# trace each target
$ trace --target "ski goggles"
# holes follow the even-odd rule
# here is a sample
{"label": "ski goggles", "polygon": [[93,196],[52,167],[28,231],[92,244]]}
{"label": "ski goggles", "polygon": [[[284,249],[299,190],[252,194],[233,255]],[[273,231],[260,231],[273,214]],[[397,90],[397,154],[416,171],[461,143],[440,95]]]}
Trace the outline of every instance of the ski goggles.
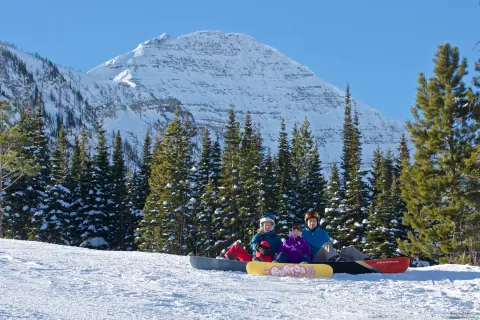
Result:
{"label": "ski goggles", "polygon": [[318,219],[319,217],[318,213],[317,213],[313,211],[309,211],[305,216],[305,220],[307,220],[313,218]]}
{"label": "ski goggles", "polygon": [[292,230],[297,230],[302,231],[302,229],[301,225],[297,224],[293,224],[295,225],[292,225],[291,230],[294,231]]}

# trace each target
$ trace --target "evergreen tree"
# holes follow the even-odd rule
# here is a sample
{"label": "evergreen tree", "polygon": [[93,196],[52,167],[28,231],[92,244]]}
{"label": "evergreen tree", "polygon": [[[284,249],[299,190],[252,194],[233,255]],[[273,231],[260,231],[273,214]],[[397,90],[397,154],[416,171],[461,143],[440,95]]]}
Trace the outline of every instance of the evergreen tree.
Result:
{"label": "evergreen tree", "polygon": [[212,142],[210,138],[210,132],[208,128],[209,127],[205,127],[203,132],[203,136],[201,148],[201,154],[198,166],[198,170],[197,174],[198,178],[198,191],[200,195],[202,195],[208,183],[213,170],[212,157],[213,148],[212,146]]}
{"label": "evergreen tree", "polygon": [[151,144],[151,139],[150,134],[147,130],[143,146],[142,161],[140,165],[140,169],[137,180],[138,182],[138,194],[133,201],[136,208],[142,210],[145,204],[146,199],[150,193],[150,187],[148,182],[150,177],[150,173],[152,161]]}
{"label": "evergreen tree", "polygon": [[[367,217],[365,201],[366,193],[365,195],[366,187],[363,181],[363,175],[360,170],[361,162],[361,147],[358,114],[355,107],[353,121],[351,118],[351,102],[346,98],[344,128],[344,145],[342,159],[342,167],[344,170],[344,190],[345,204],[340,221],[341,228],[338,234],[339,248],[354,245],[360,248],[365,241],[364,236],[364,225]],[[349,99],[349,87],[347,86],[348,97]]]}
{"label": "evergreen tree", "polygon": [[428,80],[420,72],[418,83],[416,104],[412,108],[414,120],[406,123],[415,147],[413,166],[404,167],[401,176],[402,196],[407,206],[404,222],[416,230],[407,234],[411,243],[404,242],[401,249],[412,255],[422,255],[445,262],[457,262],[465,263],[472,262],[472,255],[469,247],[476,244],[469,231],[471,227],[478,227],[475,212],[479,211],[469,200],[469,189],[465,174],[467,159],[471,158],[475,136],[479,129],[479,125],[474,116],[474,111],[478,106],[478,102],[471,99],[473,95],[471,89],[466,89],[463,78],[466,74],[467,59],[461,59],[457,48],[447,43],[439,46],[434,59],[434,75]]}
{"label": "evergreen tree", "polygon": [[240,148],[239,159],[239,181],[238,186],[241,191],[238,195],[237,200],[239,211],[239,220],[238,222],[241,227],[237,233],[237,239],[243,240],[243,243],[248,243],[252,238],[258,227],[258,215],[260,195],[260,185],[259,180],[262,157],[261,150],[261,139],[258,138],[260,133],[256,133],[252,123],[250,112],[247,112],[245,122]]}
{"label": "evergreen tree", "polygon": [[50,160],[48,149],[48,139],[45,133],[44,123],[43,104],[40,96],[37,97],[35,105],[22,108],[20,116],[19,129],[20,134],[25,137],[23,147],[21,151],[21,157],[27,159],[35,159],[34,164],[39,167],[38,174],[31,176],[22,176],[12,188],[8,197],[9,205],[11,209],[10,216],[12,224],[9,228],[17,239],[28,239],[32,240],[37,239],[37,232],[45,222],[46,215],[44,211],[45,207],[44,203],[46,195],[46,188],[50,174],[49,164]]}
{"label": "evergreen tree", "polygon": [[407,236],[408,231],[413,231],[412,229],[407,227],[403,222],[404,216],[405,211],[406,213],[406,205],[401,196],[402,186],[400,182],[400,177],[405,166],[410,166],[410,152],[405,134],[402,134],[397,150],[398,154],[394,161],[393,172],[392,197],[395,198],[391,201],[395,204],[394,213],[395,218],[398,222],[396,235],[397,243],[401,243],[409,239]]}
{"label": "evergreen tree", "polygon": [[353,122],[351,112],[351,105],[350,88],[348,84],[347,85],[345,95],[345,109],[344,113],[343,136],[343,144],[341,160],[341,166],[343,179],[342,180],[343,183],[342,190],[343,193],[352,179],[350,177],[351,170],[350,165],[352,162],[352,147],[354,130],[353,127]]}
{"label": "evergreen tree", "polygon": [[209,179],[200,198],[200,202],[199,213],[197,217],[197,232],[196,236],[197,240],[197,246],[196,255],[211,257],[215,257],[216,253],[214,246],[217,240],[215,222],[214,224],[215,211],[219,210],[220,206],[218,202],[217,191],[218,193],[218,184],[216,185],[214,179]]}
{"label": "evergreen tree", "polygon": [[112,247],[122,249],[132,248],[133,238],[133,234],[129,234],[128,231],[132,229],[129,225],[132,223],[131,214],[128,204],[129,203],[126,186],[126,173],[124,161],[124,157],[122,144],[122,140],[119,130],[115,137],[114,148],[112,158],[112,170],[111,174],[113,209],[110,216],[109,223],[109,238],[112,239]]}
{"label": "evergreen tree", "polygon": [[72,235],[73,243],[79,245],[91,235],[91,231],[93,227],[89,229],[92,222],[93,206],[92,198],[94,193],[92,185],[93,165],[90,155],[87,132],[83,128],[81,135],[81,139],[77,145],[76,141],[74,148],[74,152],[72,158],[72,181],[76,181],[76,184],[71,188],[75,200],[71,212],[74,217],[75,225],[77,226],[75,235]]}
{"label": "evergreen tree", "polygon": [[239,224],[240,220],[238,203],[237,203],[240,192],[239,185],[239,158],[241,137],[239,124],[236,120],[233,106],[229,112],[229,116],[227,122],[224,135],[224,145],[222,159],[221,179],[219,193],[219,197],[221,206],[221,210],[216,210],[214,220],[217,232],[217,241],[215,244],[215,249],[217,253],[226,248],[232,242],[237,239],[238,233],[243,227]]}
{"label": "evergreen tree", "polygon": [[278,204],[277,206],[278,210],[278,221],[276,222],[277,228],[277,232],[280,236],[284,236],[288,235],[289,223],[295,217],[292,213],[293,202],[292,187],[293,183],[291,161],[291,150],[285,123],[284,119],[282,119],[278,142],[277,166],[278,172],[278,196],[277,194]]}
{"label": "evergreen tree", "polygon": [[369,213],[368,222],[368,229],[366,233],[367,241],[364,250],[368,256],[382,258],[398,255],[396,243],[395,239],[398,221],[395,218],[394,213],[395,203],[391,200],[395,200],[392,196],[392,185],[394,180],[393,171],[393,161],[391,152],[388,150],[386,155],[381,157],[380,174],[378,178],[375,182],[377,192],[376,193]]}
{"label": "evergreen tree", "polygon": [[10,201],[8,194],[24,175],[33,176],[38,174],[39,166],[35,164],[35,158],[25,158],[22,152],[22,148],[25,142],[24,136],[20,133],[19,126],[12,124],[13,116],[13,111],[10,105],[5,101],[0,101],[0,237],[7,237],[12,238],[17,237],[21,230],[21,226],[26,224],[12,214]]}
{"label": "evergreen tree", "polygon": [[341,191],[341,183],[339,170],[336,162],[333,162],[331,169],[331,175],[328,184],[326,188],[326,205],[325,212],[322,219],[320,221],[320,226],[328,232],[333,244],[336,245],[338,233],[340,228],[340,224],[341,214],[343,210],[343,201]]}
{"label": "evergreen tree", "polygon": [[261,193],[259,212],[278,212],[278,203],[277,199],[279,183],[278,170],[277,162],[275,156],[271,154],[270,149],[269,149],[266,156],[263,161],[261,168],[261,188],[260,195]]}
{"label": "evergreen tree", "polygon": [[318,146],[313,136],[308,120],[305,117],[304,121],[298,130],[294,130],[292,141],[291,164],[293,171],[294,181],[293,188],[295,196],[295,207],[294,216],[290,223],[297,223],[303,220],[305,213],[309,211],[315,211],[323,215],[325,207],[324,190],[326,182],[321,172],[322,169],[318,151]]}
{"label": "evergreen tree", "polygon": [[84,238],[102,237],[108,242],[113,240],[109,229],[110,217],[113,209],[111,205],[113,203],[112,194],[112,190],[110,181],[111,177],[111,170],[109,158],[109,149],[106,140],[106,132],[103,127],[102,122],[96,126],[97,142],[95,149],[96,153],[93,157],[92,162],[93,167],[92,169],[91,184],[88,193],[89,195],[85,202],[89,206],[83,208],[83,212],[87,216],[84,222]]}
{"label": "evergreen tree", "polygon": [[193,146],[192,139],[196,134],[189,120],[181,121],[177,108],[174,120],[170,122],[163,136],[159,138],[155,145],[152,162],[150,181],[151,192],[147,199],[145,207],[143,211],[144,217],[140,224],[139,231],[139,236],[136,240],[141,251],[166,252],[176,254],[185,254],[190,252],[189,242],[190,233],[193,228],[189,207],[194,203],[190,194],[190,181],[191,175]]}
{"label": "evergreen tree", "polygon": [[74,227],[73,221],[71,216],[72,194],[69,188],[71,178],[69,168],[70,157],[68,143],[63,126],[62,125],[57,137],[55,149],[51,158],[51,180],[46,189],[45,207],[45,217],[44,222],[38,232],[39,238],[42,241],[53,243],[70,245],[71,241],[71,237],[70,232]]}

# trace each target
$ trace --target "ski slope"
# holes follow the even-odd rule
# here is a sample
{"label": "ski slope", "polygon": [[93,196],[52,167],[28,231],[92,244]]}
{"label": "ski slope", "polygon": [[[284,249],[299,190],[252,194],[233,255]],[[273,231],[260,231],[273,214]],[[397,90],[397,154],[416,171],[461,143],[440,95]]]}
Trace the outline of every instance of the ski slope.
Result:
{"label": "ski slope", "polygon": [[281,278],[249,275],[241,273],[197,270],[190,267],[187,257],[152,253],[99,251],[41,243],[0,239],[0,319],[24,318],[29,319],[375,319],[480,319],[480,267],[449,265],[412,269],[403,274],[393,275],[371,274],[357,275],[335,274],[331,279]]}

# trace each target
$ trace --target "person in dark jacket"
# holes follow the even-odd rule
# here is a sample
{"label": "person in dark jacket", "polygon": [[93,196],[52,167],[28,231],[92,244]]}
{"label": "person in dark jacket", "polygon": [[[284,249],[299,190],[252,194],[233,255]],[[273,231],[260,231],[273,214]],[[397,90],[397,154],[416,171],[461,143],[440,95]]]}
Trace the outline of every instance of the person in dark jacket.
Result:
{"label": "person in dark jacket", "polygon": [[356,248],[352,246],[345,248],[339,253],[334,249],[327,231],[319,227],[319,217],[318,212],[310,211],[305,214],[305,227],[302,233],[302,237],[307,241],[310,246],[311,252],[312,262],[340,262],[362,260],[368,259],[368,257]]}
{"label": "person in dark jacket", "polygon": [[282,243],[279,249],[279,253],[277,257],[276,262],[283,263],[309,263],[311,258],[311,252],[309,244],[302,238],[302,229],[301,225],[297,224],[293,224],[290,230],[290,234],[289,238]]}
{"label": "person in dark jacket", "polygon": [[235,243],[225,254],[226,258],[231,260],[250,261],[255,260],[260,261],[271,262],[275,257],[281,244],[281,240],[274,230],[275,224],[272,213],[265,213],[260,220],[260,228],[253,238],[250,244],[250,247],[254,253],[255,259],[238,243]]}

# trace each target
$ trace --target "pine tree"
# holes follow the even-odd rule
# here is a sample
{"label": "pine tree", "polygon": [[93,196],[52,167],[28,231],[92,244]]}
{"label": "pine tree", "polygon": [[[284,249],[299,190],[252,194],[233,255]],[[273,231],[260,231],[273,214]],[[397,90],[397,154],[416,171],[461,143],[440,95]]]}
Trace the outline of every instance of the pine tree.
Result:
{"label": "pine tree", "polygon": [[209,179],[200,198],[200,202],[199,213],[197,219],[197,232],[196,236],[197,240],[197,248],[196,255],[211,257],[216,257],[216,252],[214,246],[217,240],[216,233],[216,226],[214,222],[215,212],[220,206],[218,202],[217,192],[219,186],[215,184],[214,179]]}
{"label": "pine tree", "polygon": [[298,130],[294,129],[292,141],[291,163],[293,171],[294,179],[293,189],[295,196],[295,207],[294,216],[290,223],[298,223],[302,221],[306,212],[311,211],[315,211],[323,215],[325,208],[324,190],[326,182],[321,172],[322,169],[318,151],[318,146],[313,136],[308,120],[305,117],[304,121]]}
{"label": "pine tree", "polygon": [[289,221],[291,221],[294,216],[292,212],[293,203],[292,186],[293,183],[291,162],[291,150],[285,123],[284,119],[282,119],[278,142],[277,166],[278,172],[278,193],[277,197],[278,201],[278,211],[277,232],[280,236],[284,236],[288,235],[289,225]]}
{"label": "pine tree", "polygon": [[[112,191],[110,180],[111,178],[111,168],[109,158],[109,149],[106,140],[106,133],[102,122],[96,126],[97,142],[95,149],[96,153],[93,157],[92,162],[92,176],[88,199],[86,200],[86,204],[91,206],[85,208],[84,206],[83,211],[86,216],[84,235],[85,238],[102,237],[108,242],[113,240],[109,229],[110,219],[112,212],[112,205],[113,201],[111,197]],[[84,209],[91,209],[87,211]]]}
{"label": "pine tree", "polygon": [[37,240],[37,233],[39,229],[45,222],[44,202],[46,195],[46,188],[50,174],[50,159],[48,149],[48,139],[45,133],[44,123],[43,104],[40,96],[38,96],[34,106],[27,106],[21,110],[19,126],[19,133],[24,136],[24,143],[21,153],[21,157],[28,159],[34,158],[39,170],[37,174],[29,177],[25,176],[18,180],[14,187],[11,188],[9,196],[11,211],[10,218],[14,221],[10,228],[17,239]]}
{"label": "pine tree", "polygon": [[350,165],[351,164],[353,155],[352,154],[353,126],[353,122],[351,114],[351,105],[350,88],[348,84],[347,85],[345,95],[345,109],[344,113],[343,136],[343,144],[341,160],[342,178],[343,185],[342,188],[342,192],[346,189],[348,184],[352,180],[350,177],[351,170]]}
{"label": "pine tree", "polygon": [[320,227],[324,228],[328,232],[333,244],[336,245],[337,243],[338,231],[339,233],[341,219],[343,208],[343,201],[341,191],[341,183],[339,171],[336,161],[331,166],[331,174],[326,191],[326,205],[325,212],[323,217],[320,221]]}
{"label": "pine tree", "polygon": [[46,197],[44,201],[46,206],[44,223],[38,231],[39,239],[46,242],[70,245],[71,241],[71,237],[70,232],[74,227],[72,218],[70,214],[73,200],[71,192],[69,188],[71,178],[69,168],[70,157],[68,143],[66,137],[65,130],[62,126],[58,134],[55,149],[51,158],[51,180],[46,189]]}
{"label": "pine tree", "polygon": [[381,173],[381,166],[383,158],[383,153],[378,145],[376,145],[376,149],[374,151],[372,161],[372,167],[370,171],[370,177],[366,179],[369,181],[369,196],[368,196],[370,204],[370,211],[375,205],[374,199],[378,193],[378,186],[379,180]]}
{"label": "pine tree", "polygon": [[472,153],[474,140],[479,128],[479,124],[474,117],[474,111],[479,103],[471,99],[473,95],[471,89],[466,89],[463,78],[466,74],[467,59],[461,59],[457,48],[447,43],[439,45],[434,60],[434,75],[428,80],[420,72],[418,83],[416,104],[412,108],[414,120],[406,123],[415,147],[413,166],[404,167],[401,178],[402,196],[407,206],[404,223],[414,228],[414,232],[409,232],[408,237],[411,243],[404,242],[401,249],[412,255],[423,255],[444,262],[456,262],[467,263],[472,261],[472,255],[469,251],[469,243],[475,243],[468,230],[479,222],[472,213],[479,212],[469,200],[469,190],[465,174],[466,164]]}
{"label": "pine tree", "polygon": [[278,212],[278,203],[277,199],[279,183],[278,170],[277,162],[275,156],[271,154],[270,148],[266,156],[263,161],[261,168],[261,172],[260,176],[261,182],[261,189],[260,194],[261,194],[259,210],[261,212]]}
{"label": "pine tree", "polygon": [[151,192],[147,199],[145,207],[143,211],[144,217],[140,224],[139,231],[139,236],[136,240],[141,251],[166,252],[176,254],[184,254],[189,253],[190,233],[193,228],[189,208],[192,204],[190,192],[190,180],[193,163],[192,157],[193,149],[192,139],[196,133],[189,120],[181,121],[177,108],[174,120],[170,122],[163,136],[159,137],[155,144],[152,162],[150,181]]}
{"label": "pine tree", "polygon": [[[22,223],[16,217],[11,215],[10,199],[9,194],[24,175],[33,176],[37,174],[39,170],[39,166],[35,164],[35,158],[27,158],[22,156],[22,148],[24,144],[24,137],[20,132],[19,125],[12,125],[13,115],[13,111],[10,105],[5,101],[0,101],[0,237],[7,237],[12,238],[16,237],[21,230]],[[19,229],[15,228],[17,223],[19,224]]]}
{"label": "pine tree", "polygon": [[217,240],[215,247],[216,252],[219,253],[234,241],[237,237],[242,227],[239,223],[239,214],[238,197],[240,193],[239,184],[239,157],[241,136],[239,124],[236,120],[233,107],[229,110],[229,115],[224,134],[224,145],[222,159],[221,180],[220,184],[219,197],[221,206],[221,210],[216,210],[214,219],[214,223],[217,227]]}
{"label": "pine tree", "polygon": [[406,166],[410,166],[410,152],[405,134],[402,134],[397,151],[398,155],[394,160],[393,172],[394,180],[392,186],[392,191],[393,203],[395,203],[394,214],[395,220],[398,221],[396,234],[397,244],[408,240],[407,235],[408,231],[413,231],[412,229],[407,227],[403,222],[404,216],[405,211],[406,213],[406,205],[401,196],[402,186],[400,182],[400,178],[404,167]]}
{"label": "pine tree", "polygon": [[198,170],[197,174],[198,178],[198,191],[200,195],[202,195],[209,181],[213,168],[213,164],[211,163],[212,159],[212,153],[213,151],[212,146],[212,142],[210,138],[210,132],[208,128],[209,127],[205,127],[203,132],[203,136],[201,148],[201,154],[198,166]]}
{"label": "pine tree", "polygon": [[344,129],[344,145],[342,159],[342,167],[344,170],[344,190],[345,204],[340,221],[341,228],[338,234],[339,247],[354,245],[361,248],[366,239],[364,239],[364,225],[367,217],[365,201],[366,195],[366,187],[363,181],[363,174],[360,170],[361,162],[361,147],[358,114],[355,107],[353,121],[351,118],[351,107],[349,99],[349,88],[347,85],[347,93],[346,97]]}
{"label": "pine tree", "polygon": [[130,224],[132,223],[131,218],[131,212],[128,206],[128,198],[126,186],[126,173],[124,159],[122,140],[120,133],[118,130],[115,139],[114,148],[112,158],[112,170],[111,174],[113,209],[110,216],[109,223],[109,238],[111,239],[112,247],[122,249],[132,248],[133,234],[129,234],[127,230],[131,230]]}
{"label": "pine tree", "polygon": [[260,194],[260,185],[259,181],[261,161],[262,161],[260,133],[256,133],[252,123],[250,112],[247,112],[245,122],[239,153],[239,177],[238,186],[241,191],[238,195],[237,200],[239,211],[239,224],[240,226],[237,238],[243,241],[243,243],[248,243],[255,233],[257,229]]}
{"label": "pine tree", "polygon": [[150,177],[150,173],[152,161],[151,144],[151,139],[150,134],[147,130],[143,146],[142,159],[138,176],[138,194],[133,201],[136,208],[142,210],[145,204],[146,199],[150,193],[150,187],[148,182]]}
{"label": "pine tree", "polygon": [[380,174],[375,183],[377,191],[373,200],[374,205],[371,206],[368,218],[368,229],[366,233],[367,241],[364,250],[367,255],[380,258],[391,257],[399,254],[397,252],[396,238],[397,222],[394,215],[395,202],[391,201],[395,199],[392,196],[392,187],[394,179],[393,170],[393,161],[391,152],[388,150],[386,155],[381,157]]}
{"label": "pine tree", "polygon": [[71,214],[75,216],[75,225],[77,226],[75,234],[72,238],[75,244],[79,245],[91,235],[93,228],[89,228],[92,224],[93,202],[92,198],[94,194],[92,183],[93,169],[93,165],[89,149],[88,136],[86,130],[82,129],[81,138],[79,145],[75,144],[74,149],[74,153],[72,159],[72,180],[78,182],[72,188],[75,201],[74,201]]}

